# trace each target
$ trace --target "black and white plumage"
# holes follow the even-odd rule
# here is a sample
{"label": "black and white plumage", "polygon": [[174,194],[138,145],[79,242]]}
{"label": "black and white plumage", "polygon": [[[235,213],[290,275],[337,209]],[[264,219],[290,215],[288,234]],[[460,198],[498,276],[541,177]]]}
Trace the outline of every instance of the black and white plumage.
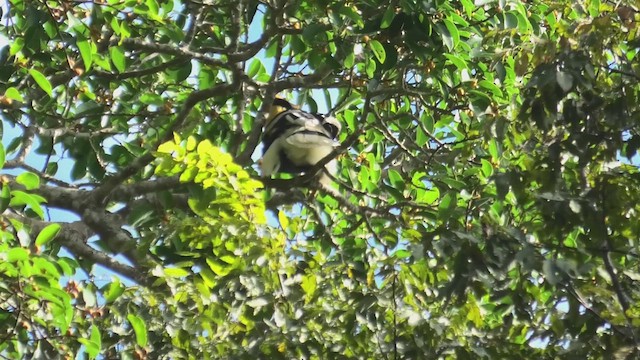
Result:
{"label": "black and white plumage", "polygon": [[[285,100],[277,98],[274,103],[266,123],[262,140],[263,144],[263,156],[260,162],[261,169],[263,176],[270,176],[275,173],[281,172],[297,174],[308,171],[321,160],[330,154],[339,143],[335,140],[341,128],[340,124],[336,118],[319,114],[314,114],[295,109],[290,103]],[[328,172],[335,174],[337,169],[336,159],[332,159],[325,167]]]}

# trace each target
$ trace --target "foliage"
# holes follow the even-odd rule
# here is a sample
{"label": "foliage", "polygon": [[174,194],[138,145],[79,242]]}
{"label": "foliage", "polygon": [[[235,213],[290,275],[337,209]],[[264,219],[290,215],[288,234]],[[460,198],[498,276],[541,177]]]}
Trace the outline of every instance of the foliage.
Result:
{"label": "foliage", "polygon": [[[0,105],[2,109],[0,273],[0,355],[6,358],[207,358],[382,358],[386,359],[569,358],[634,358],[639,356],[640,298],[638,248],[640,188],[637,154],[640,143],[640,48],[637,3],[629,1],[360,1],[235,1],[191,2],[175,0],[68,2],[10,0],[4,9],[0,32],[8,41],[0,50]],[[333,113],[343,124],[335,190],[315,186],[308,176],[261,179],[255,168],[266,110],[276,95],[288,97],[308,110]]]}

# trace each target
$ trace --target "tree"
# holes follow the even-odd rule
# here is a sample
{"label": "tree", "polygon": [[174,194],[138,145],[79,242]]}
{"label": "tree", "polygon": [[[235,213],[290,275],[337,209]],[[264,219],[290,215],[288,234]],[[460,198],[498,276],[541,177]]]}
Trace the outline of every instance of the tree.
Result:
{"label": "tree", "polygon": [[[8,41],[0,52],[0,88],[3,125],[0,264],[0,354],[6,358],[148,358],[378,358],[382,359],[497,358],[634,358],[639,356],[640,287],[639,254],[640,175],[636,154],[640,144],[639,10],[633,1],[374,1],[99,1],[55,2],[12,0],[7,5],[0,29]],[[337,155],[341,165],[334,192],[315,186],[311,174],[261,179],[255,167],[266,110],[277,94],[312,111],[331,111],[344,124]]]}

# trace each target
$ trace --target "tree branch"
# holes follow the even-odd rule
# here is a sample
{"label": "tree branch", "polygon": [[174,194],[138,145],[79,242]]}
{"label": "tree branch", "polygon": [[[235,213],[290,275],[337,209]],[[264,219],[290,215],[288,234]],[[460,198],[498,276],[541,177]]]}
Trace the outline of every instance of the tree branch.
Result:
{"label": "tree branch", "polygon": [[[162,143],[172,138],[173,134],[184,122],[193,108],[200,102],[213,97],[222,96],[231,96],[240,84],[233,83],[227,84],[219,84],[212,88],[192,92],[187,99],[184,104],[181,111],[177,114],[175,120],[169,127],[162,138],[155,146],[156,148]],[[107,180],[91,194],[92,198],[98,202],[103,202],[117,186],[149,164],[153,161],[154,157],[150,151],[135,160],[128,166],[113,175]]]}
{"label": "tree branch", "polygon": [[[80,259],[86,259],[94,263],[100,264],[113,271],[129,278],[139,283],[144,284],[149,282],[148,275],[141,272],[139,268],[133,267],[114,260],[112,256],[97,250],[86,244],[88,240],[94,233],[87,225],[79,221],[69,223],[59,222],[61,229],[54,241],[58,241],[72,253]],[[16,220],[29,226],[33,238],[43,229],[52,223],[5,212],[3,216]]]}

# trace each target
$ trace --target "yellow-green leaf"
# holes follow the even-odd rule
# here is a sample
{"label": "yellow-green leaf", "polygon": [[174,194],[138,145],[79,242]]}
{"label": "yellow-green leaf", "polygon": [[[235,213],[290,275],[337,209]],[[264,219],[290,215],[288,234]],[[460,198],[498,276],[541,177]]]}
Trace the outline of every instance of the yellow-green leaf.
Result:
{"label": "yellow-green leaf", "polygon": [[41,230],[36,239],[35,243],[39,246],[43,245],[49,242],[55,238],[60,231],[62,225],[55,223],[46,226],[45,228]]}
{"label": "yellow-green leaf", "polygon": [[487,160],[485,159],[481,159],[482,168],[482,172],[484,176],[488,178],[489,177],[493,174],[493,167],[491,163]]}
{"label": "yellow-green leaf", "polygon": [[284,212],[280,210],[278,213],[278,219],[281,227],[286,230],[289,226],[289,220],[285,213]]}
{"label": "yellow-green leaf", "polygon": [[147,335],[147,331],[145,322],[139,317],[133,314],[128,314],[127,319],[131,324],[135,334],[136,338],[136,343],[141,347],[146,347],[148,340]]}
{"label": "yellow-green leaf", "polygon": [[7,251],[7,260],[9,263],[13,262],[26,260],[29,256],[29,253],[27,249],[23,248],[12,248]]}
{"label": "yellow-green leaf", "polygon": [[6,89],[4,96],[10,99],[22,102],[24,102],[24,99],[20,92],[14,87],[10,87]]}
{"label": "yellow-green leaf", "polygon": [[190,152],[196,149],[197,142],[195,138],[190,136],[189,138],[188,136],[186,150]]}
{"label": "yellow-green leaf", "polygon": [[39,178],[36,174],[29,172],[24,172],[16,177],[16,182],[24,186],[26,190],[31,190],[39,188],[40,184],[40,180]]}
{"label": "yellow-green leaf", "polygon": [[181,268],[177,268],[173,267],[174,268],[165,268],[164,271],[165,275],[169,277],[183,277],[189,275],[189,272],[186,270]]}
{"label": "yellow-green leaf", "polygon": [[307,302],[311,301],[314,295],[317,288],[317,280],[315,274],[310,274],[302,278],[301,287],[305,293],[305,302]]}

